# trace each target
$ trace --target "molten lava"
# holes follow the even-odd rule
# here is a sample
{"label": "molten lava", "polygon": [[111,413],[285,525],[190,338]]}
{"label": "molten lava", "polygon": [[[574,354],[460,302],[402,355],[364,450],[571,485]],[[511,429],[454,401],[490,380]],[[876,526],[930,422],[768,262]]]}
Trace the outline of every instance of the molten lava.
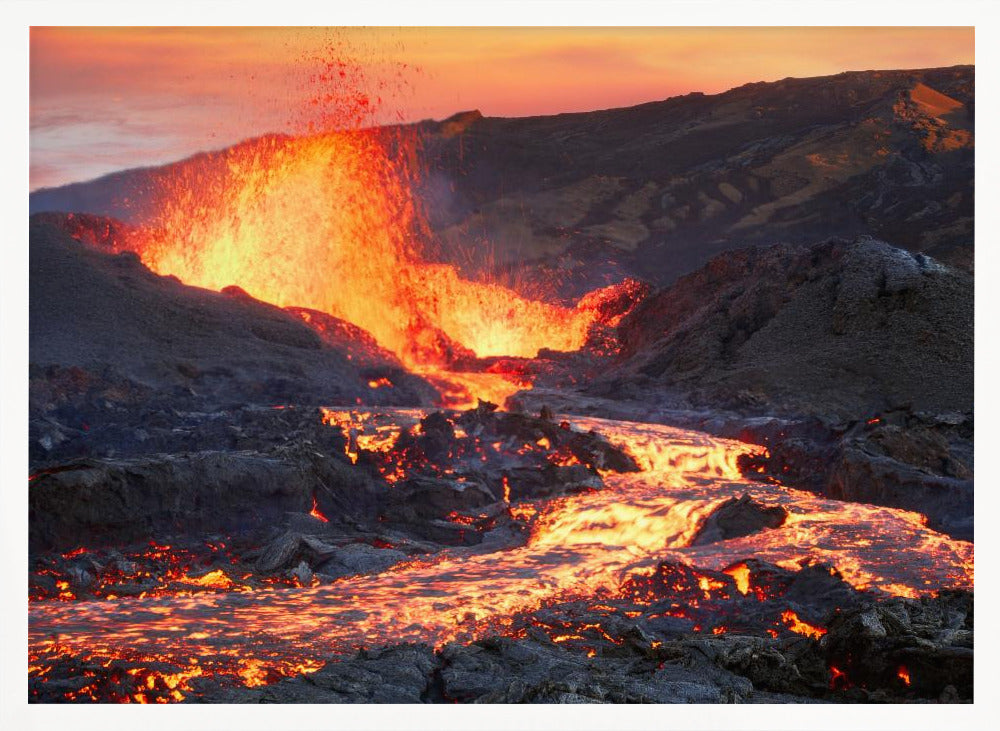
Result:
{"label": "molten lava", "polygon": [[[529,299],[499,284],[466,279],[451,265],[426,262],[421,256],[421,242],[429,230],[412,195],[417,143],[414,132],[405,130],[348,130],[297,138],[268,136],[179,163],[158,178],[154,219],[136,233],[115,239],[115,248],[134,250],[153,271],[176,276],[186,283],[217,290],[235,284],[254,297],[281,306],[305,307],[326,312],[363,328],[413,370],[441,378],[441,369],[462,355],[534,357],[540,348],[571,351],[582,347],[600,302],[572,308]],[[470,391],[485,398],[504,397],[524,384],[502,375],[468,374],[463,378],[443,377],[458,393],[444,400],[449,403],[468,403]],[[371,388],[389,387],[392,383],[376,380]]]}
{"label": "molten lava", "polygon": [[[144,669],[162,663],[251,685],[319,666],[325,658],[363,646],[413,641],[441,644],[497,632],[519,635],[510,618],[562,601],[627,594],[637,601],[679,592],[672,616],[686,616],[701,604],[735,598],[765,600],[769,589],[756,581],[743,558],[752,557],[794,570],[809,561],[833,565],[850,585],[889,594],[925,595],[946,587],[964,588],[972,586],[973,547],[929,529],[920,515],[902,510],[833,501],[773,483],[747,482],[739,472],[739,457],[761,448],[658,425],[579,418],[572,428],[596,429],[614,443],[626,444],[644,471],[604,475],[605,489],[530,503],[536,511],[528,541],[497,555],[454,548],[424,559],[401,563],[377,576],[364,576],[311,587],[204,593],[119,600],[109,613],[107,601],[34,601],[30,610],[30,676],[43,678],[57,657],[118,659]],[[703,519],[719,504],[737,493],[787,508],[790,518],[779,528],[705,545],[691,545]],[[395,435],[362,415],[330,411],[325,416],[331,424],[350,417],[355,454],[368,447],[384,450]],[[601,627],[551,626],[561,644],[588,643],[589,633],[603,636]],[[825,631],[788,611],[776,627],[816,638]],[[420,412],[397,409],[395,434],[419,421]],[[901,543],[913,547],[904,563],[897,559]],[[698,625],[693,631],[725,631],[725,625]],[[685,568],[664,574],[664,560]],[[837,688],[844,682],[831,667]]]}
{"label": "molten lava", "polygon": [[314,495],[312,502],[312,506],[309,514],[315,518],[323,522],[329,522],[328,518],[322,514],[322,513],[318,508],[317,500]]}
{"label": "molten lava", "polygon": [[823,636],[827,632],[824,628],[813,625],[800,619],[796,613],[792,610],[786,610],[782,615],[782,620],[792,632],[817,639]]}
{"label": "molten lava", "polygon": [[723,571],[734,578],[738,591],[744,595],[748,594],[750,585],[750,570],[746,563],[741,562],[730,567]]}
{"label": "molten lava", "polygon": [[[430,225],[414,191],[421,178],[421,147],[430,129],[425,125],[374,126],[375,120],[387,116],[382,100],[394,95],[382,82],[375,91],[360,63],[344,60],[343,49],[333,45],[319,58],[303,59],[319,68],[310,78],[316,93],[307,109],[298,110],[297,135],[266,135],[217,152],[205,153],[151,172],[148,187],[131,193],[120,203],[135,207],[138,228],[69,216],[73,236],[102,247],[135,252],[152,271],[177,277],[184,283],[220,291],[234,285],[253,297],[289,309],[312,327],[330,334],[339,328],[312,317],[310,309],[334,316],[348,328],[360,328],[439,389],[443,406],[473,407],[478,397],[502,405],[508,396],[533,383],[525,373],[462,371],[473,359],[494,356],[535,357],[540,349],[575,352],[589,340],[594,353],[616,353],[617,344],[608,332],[649,288],[631,279],[588,294],[574,307],[548,302],[549,292],[520,293],[481,274],[468,279],[454,265],[431,261],[425,254],[436,247]],[[370,389],[391,388],[387,379],[372,379]],[[601,337],[591,326],[600,322]]]}

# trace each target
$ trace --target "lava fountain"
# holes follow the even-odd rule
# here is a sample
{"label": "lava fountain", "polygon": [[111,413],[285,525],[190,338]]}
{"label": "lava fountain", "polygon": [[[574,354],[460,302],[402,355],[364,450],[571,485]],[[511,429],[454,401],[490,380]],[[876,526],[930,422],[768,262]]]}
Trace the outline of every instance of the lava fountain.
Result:
{"label": "lava fountain", "polygon": [[457,360],[493,356],[535,357],[541,347],[569,352],[581,348],[598,311],[587,299],[575,308],[530,298],[493,281],[476,281],[462,276],[454,265],[430,262],[422,255],[433,237],[424,211],[413,191],[421,176],[420,154],[425,125],[376,126],[376,111],[393,92],[380,83],[376,95],[360,64],[342,60],[341,49],[329,48],[324,58],[309,59],[302,66],[321,69],[309,79],[316,93],[307,110],[297,110],[310,121],[295,124],[297,135],[266,135],[220,151],[202,154],[150,173],[148,188],[131,192],[127,202],[143,225],[114,238],[112,249],[134,251],[153,272],[177,277],[186,284],[219,290],[234,284],[258,299],[274,304],[322,311],[367,330],[411,370],[427,376],[441,391],[448,406],[475,402],[474,394],[499,401],[527,383],[498,374],[477,373],[448,377]]}
{"label": "lava fountain", "polygon": [[363,327],[413,371],[437,373],[460,354],[534,357],[541,347],[572,351],[582,347],[595,311],[589,307],[570,308],[526,298],[500,284],[464,279],[454,266],[423,261],[418,242],[427,228],[411,193],[418,143],[411,128],[389,130],[347,130],[303,137],[268,136],[178,164],[157,183],[155,212],[150,223],[119,246],[137,252],[145,264],[158,273],[175,275],[185,283],[217,290],[235,284],[256,298],[282,306],[298,306],[322,311]]}

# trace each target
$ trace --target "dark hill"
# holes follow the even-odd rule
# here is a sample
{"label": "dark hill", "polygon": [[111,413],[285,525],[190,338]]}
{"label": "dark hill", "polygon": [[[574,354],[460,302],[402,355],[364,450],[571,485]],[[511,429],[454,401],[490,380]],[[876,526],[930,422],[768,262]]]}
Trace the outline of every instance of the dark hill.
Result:
{"label": "dark hill", "polygon": [[[628,108],[530,118],[485,118],[477,112],[462,113],[444,121],[419,123],[425,171],[420,189],[434,231],[431,255],[475,267],[526,268],[522,275],[559,269],[564,294],[575,294],[631,275],[663,285],[696,268],[720,251],[776,241],[804,244],[830,236],[873,235],[894,245],[971,270],[973,266],[974,66],[941,69],[849,72],[833,76],[748,84],[717,95],[692,94]],[[32,193],[31,212],[60,210],[108,215],[133,223],[144,218],[157,179],[172,167],[120,172],[97,180]]]}
{"label": "dark hill", "polygon": [[[255,300],[234,287],[220,293],[183,285],[174,278],[154,275],[132,254],[113,255],[79,242],[55,224],[33,219],[30,229],[30,355],[33,411],[56,405],[60,400],[85,395],[80,390],[130,390],[147,398],[156,393],[198,398],[202,406],[221,403],[273,405],[291,402],[319,404],[353,404],[359,398],[369,403],[429,404],[435,391],[421,379],[407,373],[391,355],[373,347],[370,336],[352,325],[318,334],[295,313]],[[367,381],[387,377],[395,387],[371,390]],[[359,354],[358,365],[347,358]]]}
{"label": "dark hill", "polygon": [[778,241],[807,243],[831,236],[873,235],[890,243],[971,270],[973,262],[974,67],[910,71],[851,72],[828,77],[750,84],[716,95],[693,94],[630,108],[524,119],[480,119],[467,124],[462,135],[443,136],[428,155],[440,175],[426,187],[434,226],[441,234],[447,251],[466,249],[485,241],[508,263],[527,258],[572,268],[585,283],[603,283],[594,276],[624,273],[664,284],[697,267],[722,250]]}
{"label": "dark hill", "polygon": [[728,252],[643,301],[621,324],[622,358],[590,390],[646,398],[653,394],[678,394],[703,405],[857,419],[897,408],[932,413],[973,411],[973,282],[969,274],[867,237],[852,241],[833,240],[810,246],[779,245]]}

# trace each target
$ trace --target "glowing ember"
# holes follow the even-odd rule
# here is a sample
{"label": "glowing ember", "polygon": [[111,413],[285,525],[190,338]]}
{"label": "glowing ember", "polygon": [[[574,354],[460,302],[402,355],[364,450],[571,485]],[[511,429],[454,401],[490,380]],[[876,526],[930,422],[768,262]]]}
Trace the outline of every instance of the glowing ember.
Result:
{"label": "glowing ember", "polygon": [[830,679],[830,688],[834,690],[842,690],[850,687],[850,682],[845,673],[836,667],[831,665],[829,668],[831,676]]}
{"label": "glowing ember", "polygon": [[[203,544],[211,552],[207,558],[203,549],[195,551],[195,545],[182,548],[151,544],[138,550],[109,551],[104,549],[84,552],[94,560],[88,562],[87,569],[92,575],[92,582],[73,590],[71,581],[80,575],[81,567],[57,563],[50,558],[37,560],[32,572],[35,579],[29,588],[29,601],[37,602],[53,599],[64,601],[98,600],[113,601],[128,597],[141,599],[156,596],[183,596],[208,592],[249,592],[264,585],[275,584],[298,585],[293,578],[266,576],[254,578],[227,549],[224,541]],[[226,568],[210,568],[209,564],[223,564]]]}
{"label": "glowing ember", "polygon": [[256,659],[251,658],[246,660],[242,663],[238,673],[246,687],[253,687],[266,684],[268,679],[268,671],[265,663]]}
{"label": "glowing ember", "polygon": [[703,593],[705,599],[711,598],[713,589],[723,588],[726,585],[719,581],[713,580],[705,576],[699,577],[698,583],[699,587]]}
{"label": "glowing ember", "polygon": [[782,613],[781,617],[790,630],[796,633],[810,637],[814,639],[818,639],[826,633],[826,629],[812,625],[800,619],[794,611],[787,610]]}
{"label": "glowing ember", "polygon": [[897,676],[907,686],[911,684],[911,679],[910,674],[906,666],[902,665],[898,668]]}
{"label": "glowing ember", "polygon": [[188,578],[187,581],[201,586],[214,588],[225,589],[232,587],[233,582],[221,569],[217,569],[197,578]]}
{"label": "glowing ember", "polygon": [[745,596],[749,591],[749,582],[750,574],[749,567],[744,563],[738,563],[728,568],[724,569],[724,573],[728,574],[734,578],[738,591]]}
{"label": "glowing ember", "polygon": [[329,522],[328,518],[319,511],[316,499],[314,495],[312,502],[312,506],[309,514],[314,517],[324,522]]}

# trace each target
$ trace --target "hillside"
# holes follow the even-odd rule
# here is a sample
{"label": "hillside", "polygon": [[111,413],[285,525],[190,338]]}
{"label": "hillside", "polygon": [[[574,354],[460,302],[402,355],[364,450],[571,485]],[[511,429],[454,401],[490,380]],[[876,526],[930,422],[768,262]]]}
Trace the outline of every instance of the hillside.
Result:
{"label": "hillside", "polygon": [[852,241],[835,239],[809,246],[778,245],[721,254],[700,269],[647,298],[621,323],[622,356],[590,390],[619,394],[652,391],[663,394],[683,392],[695,400],[715,406],[764,409],[854,419],[897,408],[936,412],[967,412],[973,409],[973,283],[969,274],[865,237]]}
{"label": "hillside", "polygon": [[[374,347],[366,333],[346,324],[338,330],[329,325],[321,334],[301,320],[302,316],[253,299],[236,288],[220,293],[183,285],[174,278],[152,274],[133,254],[112,255],[76,241],[54,224],[36,217],[30,228],[30,347],[33,413],[49,411],[64,400],[82,397],[92,401],[103,390],[105,400],[141,403],[155,393],[182,403],[186,397],[197,397],[199,405],[232,401],[270,405],[295,401],[319,404],[354,403],[359,396],[376,403],[413,404],[429,402],[435,394],[429,384],[405,372],[393,356]],[[394,387],[371,389],[367,382],[387,378]],[[316,313],[331,324],[336,318]]]}
{"label": "hillside", "polygon": [[[629,275],[664,284],[698,267],[718,252],[754,244],[807,243],[829,236],[873,235],[889,243],[971,271],[973,267],[974,66],[942,69],[850,72],[826,77],[749,84],[717,95],[692,94],[628,108],[530,118],[487,118],[474,111],[419,125],[424,173],[418,190],[435,237],[427,245],[431,256],[463,264],[469,269],[519,270],[520,278],[559,279],[562,295],[574,295]],[[170,171],[170,167],[121,172],[93,181],[32,193],[30,211],[62,210],[108,215],[133,223],[143,221],[157,177]]]}

